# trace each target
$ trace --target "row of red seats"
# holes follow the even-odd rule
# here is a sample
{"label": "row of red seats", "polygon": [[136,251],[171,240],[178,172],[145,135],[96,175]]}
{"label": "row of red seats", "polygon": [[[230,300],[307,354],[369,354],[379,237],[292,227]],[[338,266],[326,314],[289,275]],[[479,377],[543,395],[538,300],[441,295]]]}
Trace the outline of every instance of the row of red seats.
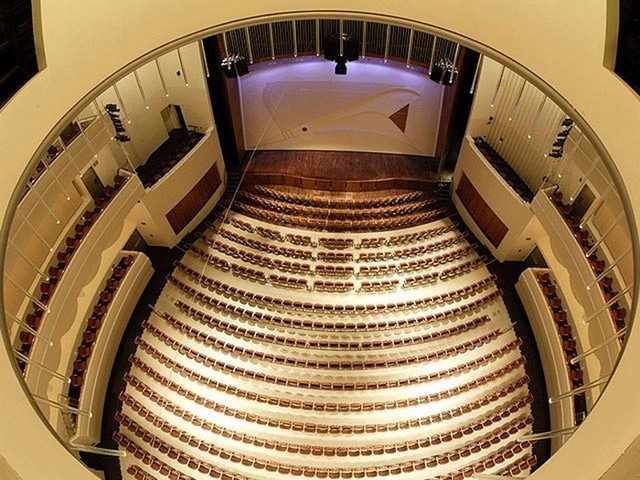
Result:
{"label": "row of red seats", "polygon": [[317,244],[325,248],[341,250],[342,249],[353,248],[355,244],[353,238],[344,238],[326,237],[322,237],[318,239]]}
{"label": "row of red seats", "polygon": [[[296,249],[284,247],[279,247],[271,244],[248,238],[226,229],[218,227],[212,224],[208,224],[215,234],[219,234],[223,237],[236,243],[270,254],[305,260],[311,260],[313,256],[312,252],[308,250]],[[200,239],[209,245],[215,247],[218,242],[214,239],[203,235]]]}
{"label": "row of red seats", "polygon": [[263,185],[256,185],[254,188],[256,192],[275,199],[290,203],[319,207],[329,207],[338,209],[343,208],[363,208],[387,206],[420,200],[427,197],[427,193],[420,191],[415,191],[399,194],[383,195],[378,193],[373,196],[369,195],[365,198],[352,199],[346,198],[335,198],[296,194],[282,191]]}
{"label": "row of red seats", "polygon": [[[213,456],[247,467],[287,475],[323,478],[363,478],[373,475],[394,475],[433,468],[466,458],[492,448],[517,435],[528,428],[533,422],[533,417],[528,417],[513,424],[509,424],[490,435],[446,453],[432,455],[426,458],[390,465],[356,468],[305,467],[264,460],[232,451],[228,451],[209,443],[196,438],[185,432],[181,432],[177,439]],[[172,446],[133,421],[129,419],[125,422],[124,416],[121,425],[147,445],[174,460],[201,473],[208,473],[215,478],[222,478],[223,474],[235,479],[247,480],[246,476],[232,474],[217,467],[213,464],[200,460],[183,451]],[[501,461],[494,459],[491,465],[503,462],[528,448],[531,442],[514,440],[498,451],[501,455]],[[127,444],[129,440],[121,431],[113,434],[113,439],[120,444]],[[509,450],[509,455],[504,454],[505,449]]]}
{"label": "row of red seats", "polygon": [[516,193],[527,202],[531,203],[533,199],[534,195],[530,188],[519,176],[515,171],[502,157],[498,152],[481,137],[475,137],[475,144],[478,149],[493,167]]}
{"label": "row of red seats", "polygon": [[[304,246],[317,246],[321,240],[328,244],[334,243],[339,246],[336,248],[345,248],[352,243],[355,248],[375,248],[413,243],[430,239],[448,232],[454,229],[459,225],[459,221],[453,221],[449,224],[444,226],[425,229],[415,232],[387,237],[372,237],[356,239],[346,239],[343,237],[324,237],[318,241],[318,244],[314,243],[311,237],[307,235],[287,234],[283,237],[291,243]],[[227,222],[248,233],[261,233],[249,223],[234,217],[227,218]],[[216,232],[222,229],[213,222],[206,222],[207,226]],[[246,244],[246,239],[240,236],[238,243]],[[273,239],[272,234],[266,238]],[[227,230],[226,234],[234,234]],[[231,235],[226,238],[233,238]],[[278,238],[282,238],[281,234]]]}
{"label": "row of red seats", "polygon": [[[318,265],[314,267],[307,263],[291,262],[272,258],[238,249],[219,242],[213,242],[215,249],[230,256],[267,269],[276,269],[294,273],[300,273],[308,276],[316,274],[327,277],[346,277],[353,276],[358,277],[383,276],[406,273],[425,268],[433,267],[457,260],[467,255],[475,253],[476,245],[471,245],[440,255],[392,264],[351,266],[333,265]],[[224,271],[232,271],[246,278],[251,278],[263,284],[267,281],[264,273],[241,265],[232,263],[214,254],[193,245],[187,245],[188,250],[213,265]],[[336,254],[331,254],[317,259],[324,261],[337,261]],[[435,273],[425,274],[426,276],[436,278],[442,276]],[[453,267],[444,271],[448,272],[455,272],[458,267]]]}
{"label": "row of red seats", "polygon": [[[250,320],[256,320],[292,328],[309,328],[340,331],[373,330],[401,328],[412,326],[418,326],[438,321],[455,318],[484,306],[502,295],[501,290],[497,288],[486,295],[475,300],[437,313],[413,315],[409,318],[398,318],[378,319],[366,322],[362,320],[362,314],[373,314],[377,312],[377,305],[371,304],[354,306],[354,313],[361,315],[360,319],[354,322],[328,321],[316,319],[285,317],[251,309],[247,309],[227,302],[216,297],[212,297],[181,281],[171,274],[168,278],[170,283],[176,286],[192,299],[211,306],[221,311],[225,314]],[[300,302],[292,302],[292,308],[296,309]],[[305,301],[300,308],[310,305],[315,305]],[[239,291],[234,287],[230,287],[230,291]]]}
{"label": "row of red seats", "polygon": [[[234,287],[214,278],[204,275],[200,272],[180,262],[175,262],[176,267],[192,280],[209,288],[238,299],[244,302],[250,301],[263,303],[266,308],[303,310],[308,312],[316,313],[351,314],[367,310],[367,306],[363,304],[355,305],[346,305],[330,303],[317,303],[294,301],[247,291]],[[494,286],[497,277],[494,274],[454,290],[431,296],[388,303],[375,304],[375,312],[394,312],[424,307],[432,307],[436,304],[459,300],[471,296],[477,295],[481,290]]]}
{"label": "row of red seats", "polygon": [[113,268],[112,274],[106,283],[104,289],[100,292],[98,301],[93,308],[85,329],[82,335],[81,343],[77,350],[76,358],[73,363],[73,371],[71,377],[71,385],[68,396],[75,399],[79,399],[87,366],[91,356],[92,350],[105,316],[114,297],[127,270],[133,262],[134,257],[130,255],[121,259],[117,265]]}
{"label": "row of red seats", "polygon": [[[463,480],[488,470],[513,458],[529,448],[531,442],[512,442],[508,445],[500,449],[489,457],[449,474],[437,476],[437,480]],[[158,472],[172,480],[195,480],[190,476],[179,472],[149,453],[133,441],[126,437],[116,433],[113,439],[128,452],[153,470]],[[212,478],[227,480],[248,480],[246,477],[222,471],[211,465],[188,456],[181,455],[179,451],[158,441],[150,444],[174,460]],[[385,476],[403,473],[404,469],[400,467],[391,468],[382,466],[368,471],[344,470],[340,472],[324,472],[314,475],[320,478],[342,478],[349,479],[376,476]],[[535,456],[526,454],[502,471],[515,474],[527,471],[537,463]],[[134,475],[137,480],[155,480],[152,476],[143,471],[140,467],[132,466],[126,471]],[[262,462],[252,463],[255,468],[262,468],[275,472],[275,470],[269,469],[269,465]],[[301,467],[295,467],[297,475]]]}
{"label": "row of red seats", "polygon": [[439,255],[412,260],[389,264],[373,265],[360,265],[355,273],[356,277],[384,276],[414,272],[429,268],[437,267],[458,260],[463,257],[475,254],[476,245],[468,245],[461,248]]}
{"label": "row of red seats", "polygon": [[[323,402],[302,402],[302,409],[314,410],[319,407],[323,410],[328,408],[337,411],[362,411],[362,409],[381,410],[392,408],[401,408],[443,400],[471,391],[490,382],[500,379],[506,375],[517,370],[525,364],[525,358],[521,356],[500,368],[466,383],[438,392],[418,396],[385,402],[357,403],[335,403],[327,404]],[[138,337],[135,342],[139,349],[167,368],[176,372],[194,382],[234,395],[266,403],[279,402],[275,404],[290,405],[291,400],[257,393],[241,389],[232,385],[220,382],[186,367],[174,359],[170,358],[161,351],[144,340]],[[246,378],[272,384],[302,388],[309,388],[317,390],[352,391],[358,390],[355,383],[339,383],[289,379],[247,370],[233,366],[221,366],[220,370]],[[370,390],[377,390],[382,387],[390,388],[417,383],[409,379],[392,382],[367,384]],[[186,356],[189,351],[194,360],[200,359],[206,367],[222,363],[211,359],[206,363],[207,358],[199,352],[190,351],[185,346],[182,350]],[[498,353],[493,356],[468,368],[476,368],[504,355],[504,353]],[[131,363],[136,363],[136,357],[132,355],[128,358]]]}
{"label": "row of red seats", "polygon": [[401,288],[415,288],[436,282],[438,280],[445,280],[469,273],[476,268],[484,266],[485,262],[485,257],[480,257],[437,272],[421,274],[405,278]]}
{"label": "row of red seats", "polygon": [[354,256],[352,253],[338,252],[331,251],[327,252],[323,251],[317,252],[317,260],[320,261],[332,263],[354,262]]}
{"label": "row of red seats", "polygon": [[[502,334],[499,329],[459,344],[440,349],[404,357],[390,359],[354,360],[349,361],[331,360],[301,359],[259,351],[225,342],[194,327],[185,324],[177,319],[169,323],[178,331],[206,345],[229,354],[252,360],[256,360],[293,367],[338,370],[366,370],[372,368],[390,368],[427,362],[464,353],[491,343]],[[485,355],[463,364],[438,372],[416,377],[408,383],[413,383],[438,379],[464,372],[490,361],[500,358],[506,354],[517,349],[522,344],[519,338]],[[212,365],[226,371],[236,368],[235,372],[242,374],[242,370],[211,358],[173,339],[166,333],[148,322],[144,322],[143,327],[155,337],[173,349],[208,366]],[[363,383],[355,383],[353,389],[388,388],[379,383]],[[399,382],[407,383],[407,379],[388,382],[392,386]],[[352,389],[343,387],[338,390]]]}
{"label": "row of red seats", "polygon": [[259,226],[255,226],[255,232],[261,236],[265,238],[282,242],[286,239],[279,231]]}
{"label": "row of red seats", "polygon": [[[425,438],[382,445],[350,447],[337,447],[333,445],[313,445],[285,442],[259,437],[227,428],[221,425],[211,422],[188,411],[171,402],[160,402],[165,410],[205,431],[260,448],[292,453],[319,456],[347,456],[351,457],[390,454],[434,446],[460,439],[488,428],[497,423],[519,414],[530,404],[531,397],[517,399],[499,409],[492,412],[491,416],[468,423],[462,426],[444,433],[437,433]],[[184,438],[184,432],[165,420],[162,416],[156,414],[129,395],[122,392],[119,396],[120,401],[140,416],[174,438]],[[116,422],[127,424],[131,419],[121,412],[116,415]],[[524,418],[522,417],[511,422],[512,425]]]}
{"label": "row of red seats", "polygon": [[[355,290],[355,284],[351,282],[331,281],[327,280],[318,280],[311,282],[311,289],[322,292],[328,292],[343,293],[350,292]],[[360,289],[355,291],[361,291]]]}
{"label": "row of red seats", "polygon": [[[409,337],[399,337],[393,334],[393,338],[370,340],[361,340],[353,343],[347,340],[330,340],[300,339],[293,337],[277,335],[249,329],[239,326],[237,322],[229,322],[206,313],[182,301],[178,300],[175,305],[185,314],[199,321],[210,328],[224,331],[232,335],[237,335],[250,340],[257,340],[282,345],[310,349],[363,350],[389,348],[410,345],[417,345],[456,334],[469,331],[490,321],[488,316],[475,317],[469,321],[420,335]],[[170,322],[179,321],[167,313],[163,313],[163,318]]]}
{"label": "row of red seats", "polygon": [[[421,460],[426,468],[434,467],[478,454],[518,434],[534,423],[531,415],[522,415],[516,419],[502,425],[483,437],[447,453],[433,455]],[[173,425],[142,406],[137,412],[141,418],[171,437],[204,453],[226,459],[234,455],[240,456],[239,463],[247,466],[255,461],[256,457],[250,456],[220,447]],[[443,434],[398,445],[388,444],[366,449],[364,455],[381,455],[420,449],[469,437],[503,420],[501,416],[495,415],[473,425]],[[361,449],[337,446],[313,448],[314,446],[263,440],[257,446],[279,451],[297,454],[333,457],[356,457],[362,455]],[[114,417],[120,425],[120,434],[125,429],[139,438],[146,439],[156,438],[162,441],[160,437],[149,432],[142,424],[120,411]],[[317,476],[328,470],[337,472],[343,469],[320,467],[304,467],[303,476]],[[252,440],[243,435],[234,432],[235,436],[230,438],[249,444],[255,444],[245,440]],[[282,473],[282,468],[289,469],[290,465],[277,462],[269,462]]]}
{"label": "row of red seats", "polygon": [[560,337],[562,347],[566,357],[569,378],[575,388],[583,385],[583,378],[584,374],[579,364],[574,365],[570,363],[570,360],[577,356],[576,343],[572,333],[572,328],[567,321],[567,314],[562,305],[562,300],[558,296],[556,287],[548,273],[539,273],[536,276],[545,297],[552,312],[557,331]]}
{"label": "row of red seats", "polygon": [[437,199],[433,198],[395,205],[367,208],[339,209],[299,205],[280,201],[243,191],[239,196],[242,202],[248,204],[268,209],[280,213],[298,215],[314,218],[324,219],[329,218],[336,220],[349,220],[365,218],[386,218],[415,213],[426,210],[438,203]]}
{"label": "row of red seats", "polygon": [[468,237],[468,233],[464,232],[446,239],[426,244],[422,244],[418,246],[389,251],[383,251],[365,252],[358,254],[355,260],[359,262],[366,261],[384,261],[418,256],[444,249],[462,243]]}
{"label": "row of red seats", "polygon": [[[432,228],[412,233],[389,237],[362,238],[358,243],[354,243],[354,248],[377,248],[385,246],[390,246],[401,245],[429,240],[445,234],[457,228],[459,224],[457,221],[445,226]],[[295,258],[312,259],[313,255],[311,251],[277,247],[271,244],[260,242],[256,240],[248,238],[226,229],[218,227],[215,223],[207,222],[206,225],[216,234],[220,234],[225,238],[241,245],[249,247],[266,252],[278,255],[290,256]],[[314,246],[310,236],[290,235],[286,235],[287,240],[297,245]],[[243,230],[247,231],[247,226],[253,233],[253,226],[243,221]],[[229,220],[232,223],[240,221],[233,218]],[[211,244],[213,240],[204,237]]]}
{"label": "row of red seats", "polygon": [[292,226],[322,231],[351,232],[388,230],[425,224],[445,217],[450,214],[449,208],[445,207],[434,208],[426,212],[412,213],[383,218],[378,218],[347,220],[334,219],[330,218],[323,219],[299,215],[281,213],[262,207],[251,205],[237,199],[233,206],[234,210],[247,214],[257,219],[287,226]]}
{"label": "row of red seats", "polygon": [[358,292],[372,292],[393,291],[397,290],[401,285],[400,280],[396,279],[390,279],[392,280],[370,281],[362,281]]}
{"label": "row of red seats", "polygon": [[[563,194],[558,190],[551,193],[551,199],[573,232],[576,239],[585,254],[592,248],[593,244],[590,238],[590,234],[588,230],[581,227],[581,217],[572,213],[572,205],[563,203]],[[625,327],[627,312],[617,301],[609,307],[611,317],[616,329],[620,330]],[[601,289],[606,302],[614,298],[619,292],[613,286],[613,278],[609,276],[604,276],[599,283]],[[594,252],[587,257],[594,271],[595,277],[603,273],[606,267],[606,263],[604,259],[600,259]],[[623,338],[618,341],[622,342]]]}
{"label": "row of red seats", "polygon": [[[185,388],[175,381],[155,371],[147,364],[136,358],[133,364],[164,388],[168,389],[187,400],[203,406],[208,409],[238,420],[294,432],[304,432],[308,434],[335,435],[358,435],[400,431],[436,424],[486,409],[528,385],[530,379],[525,376],[512,381],[491,393],[457,407],[443,410],[431,415],[404,420],[373,424],[341,423],[328,424],[312,422],[304,422],[292,420],[290,415],[285,419],[261,416],[234,408],[226,403],[222,404]],[[183,418],[193,415],[183,407],[185,403],[181,401],[180,406],[167,400],[166,395],[161,395],[138,378],[128,373],[124,377],[125,383],[141,393],[144,397]],[[319,404],[315,403],[310,406],[298,400],[279,399],[275,397],[258,396],[254,394],[250,397],[259,402],[271,401],[280,406],[298,410],[335,411],[334,404]],[[521,402],[528,404],[533,403],[533,397],[530,394],[513,398],[503,408],[512,411],[519,408]],[[365,404],[359,409],[352,408],[351,411],[370,411],[375,409],[375,404]]]}
{"label": "row of red seats", "polygon": [[[57,264],[49,267],[48,271],[49,279],[40,284],[40,302],[45,305],[49,303],[59,283],[62,279],[65,270],[83,240],[97,219],[127,180],[127,177],[116,175],[114,179],[114,186],[105,186],[105,194],[94,200],[94,208],[85,212],[80,222],[74,226],[74,237],[66,237],[63,249],[57,252],[56,256]],[[32,305],[32,311],[26,314],[25,321],[33,330],[38,331],[46,313],[35,301]],[[22,355],[28,356],[36,337],[27,330],[20,332],[19,337],[21,344],[19,350]],[[17,363],[23,372],[26,366],[26,362],[17,357]]]}
{"label": "row of red seats", "polygon": [[[246,251],[238,251],[237,255],[225,252],[234,258],[238,258],[249,263],[271,270],[275,269],[293,273],[312,275],[311,265],[307,263],[294,262],[285,260],[275,259],[258,254]],[[234,264],[230,263],[214,254],[193,245],[186,245],[190,252],[207,261],[207,263],[214,265],[225,271],[232,271]],[[239,265],[236,265],[236,273],[246,277],[247,270],[238,269]],[[266,281],[264,274],[259,274],[256,280],[262,282]],[[256,271],[251,268],[250,272]]]}
{"label": "row of red seats", "polygon": [[268,278],[268,282],[273,285],[278,286],[291,288],[302,289],[308,289],[309,285],[306,279],[298,277],[290,277],[283,275],[271,274]]}
{"label": "row of red seats", "polygon": [[307,235],[293,234],[287,234],[285,237],[287,241],[296,245],[303,246],[315,246],[314,242],[313,242],[311,237]]}

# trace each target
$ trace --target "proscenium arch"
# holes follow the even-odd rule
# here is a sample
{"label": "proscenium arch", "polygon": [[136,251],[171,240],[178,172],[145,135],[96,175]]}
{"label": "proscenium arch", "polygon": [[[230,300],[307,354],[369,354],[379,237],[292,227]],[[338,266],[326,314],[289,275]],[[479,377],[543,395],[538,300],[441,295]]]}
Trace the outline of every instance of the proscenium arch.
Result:
{"label": "proscenium arch", "polygon": [[[366,12],[315,9],[311,11],[291,11],[276,13],[262,14],[225,22],[197,30],[168,42],[134,59],[114,72],[90,90],[54,124],[42,141],[29,162],[23,170],[19,181],[15,184],[12,196],[7,205],[5,198],[0,198],[0,205],[6,205],[6,210],[0,235],[0,268],[3,268],[5,248],[12,219],[18,204],[22,187],[35,167],[39,158],[53,141],[62,126],[69,123],[86,105],[88,101],[96,96],[116,81],[157,56],[201,38],[228,30],[266,22],[307,18],[332,18],[355,19],[388,23],[424,31],[453,40],[480,52],[500,62],[528,80],[546,94],[568,114],[588,136],[606,165],[621,195],[632,233],[633,251],[638,252],[638,240],[636,230],[636,224],[630,199],[621,175],[604,145],[586,119],[576,108],[541,77],[514,59],[498,51],[487,44],[451,30],[404,16]],[[12,352],[2,311],[0,312],[0,328],[7,353]],[[11,361],[14,372],[20,380],[20,384],[38,414],[42,415],[28,392],[15,363]],[[589,419],[569,443],[573,443],[590,424]],[[638,256],[634,254],[634,270],[638,272]],[[48,429],[56,436],[42,416],[41,417]],[[634,295],[637,299],[638,286],[634,286]],[[636,309],[634,304],[631,317],[635,317]],[[422,9],[427,9],[426,2],[422,2]],[[0,278],[0,289],[4,279]],[[609,392],[607,388],[602,398]],[[630,333],[629,340],[635,336]],[[8,109],[3,107],[2,113]]]}

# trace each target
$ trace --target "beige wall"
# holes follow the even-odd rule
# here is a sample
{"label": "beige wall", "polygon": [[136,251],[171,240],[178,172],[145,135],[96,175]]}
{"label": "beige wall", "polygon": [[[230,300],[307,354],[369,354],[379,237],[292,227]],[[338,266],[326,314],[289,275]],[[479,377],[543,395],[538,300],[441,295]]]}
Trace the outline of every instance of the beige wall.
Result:
{"label": "beige wall", "polygon": [[[0,213],[4,217],[12,191],[25,167],[41,142],[70,108],[113,73],[140,57],[172,41],[210,28],[267,14],[310,9],[308,13],[345,10],[345,2],[335,0],[316,0],[313,5],[289,0],[217,2],[193,0],[84,1],[61,0],[56,2],[42,2],[42,27],[48,67],[32,80],[0,111],[0,150],[11,162],[3,162],[3,174],[0,180]],[[350,12],[388,15],[399,20],[410,19],[452,32],[497,51],[535,73],[559,92],[589,123],[614,159],[627,188],[632,205],[640,209],[640,177],[637,173],[637,156],[640,149],[640,136],[636,133],[640,119],[640,104],[636,95],[614,75],[602,66],[605,43],[605,0],[584,0],[580,2],[559,2],[555,0],[487,0],[472,2],[465,0],[407,0],[400,2],[353,0],[347,4]],[[634,439],[640,429],[640,404],[637,400],[636,365],[640,364],[640,337],[633,331],[617,374],[592,414],[567,444],[531,478],[549,480],[570,478],[591,479],[600,477]],[[25,398],[11,365],[8,352],[2,351],[0,361],[0,405],[10,405],[10,414],[3,414],[0,450],[16,472],[25,479],[85,479],[93,476],[54,440]],[[38,452],[38,462],[34,461],[32,452]]]}

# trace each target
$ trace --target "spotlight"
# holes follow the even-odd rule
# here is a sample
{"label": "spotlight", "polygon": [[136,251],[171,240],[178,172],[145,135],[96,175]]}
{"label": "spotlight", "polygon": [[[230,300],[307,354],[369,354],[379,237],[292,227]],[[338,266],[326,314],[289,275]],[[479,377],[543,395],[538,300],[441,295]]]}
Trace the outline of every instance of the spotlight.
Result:
{"label": "spotlight", "polygon": [[235,78],[239,76],[243,76],[249,73],[248,66],[244,57],[236,54],[232,54],[222,60],[221,67],[226,77],[229,78]]}
{"label": "spotlight", "polygon": [[430,79],[437,83],[442,82],[446,86],[452,85],[456,78],[458,73],[458,71],[452,61],[447,58],[442,58],[436,62],[433,67],[430,74]]}
{"label": "spotlight", "polygon": [[343,57],[339,57],[336,59],[335,74],[338,75],[346,75],[347,73],[347,64],[346,66],[347,60]]}

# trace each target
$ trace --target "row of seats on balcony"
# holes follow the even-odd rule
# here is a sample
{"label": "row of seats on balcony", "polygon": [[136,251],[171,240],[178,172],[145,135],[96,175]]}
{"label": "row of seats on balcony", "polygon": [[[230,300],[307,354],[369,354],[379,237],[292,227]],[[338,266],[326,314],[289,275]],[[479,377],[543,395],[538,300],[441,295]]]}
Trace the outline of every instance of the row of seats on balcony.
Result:
{"label": "row of seats on balcony", "polygon": [[496,171],[521,198],[530,203],[533,200],[534,194],[528,186],[494,148],[481,137],[475,139],[475,145]]}
{"label": "row of seats on balcony", "polygon": [[388,194],[384,195],[373,192],[365,198],[359,198],[357,199],[321,197],[316,195],[306,195],[290,193],[267,186],[263,185],[256,185],[254,188],[257,193],[285,202],[317,207],[344,208],[360,208],[381,207],[416,201],[426,198],[427,194],[420,191],[414,191],[406,193],[392,194]]}
{"label": "row of seats on balcony", "polygon": [[244,191],[239,194],[240,201],[249,205],[253,205],[274,211],[280,213],[298,215],[306,217],[323,219],[330,218],[333,220],[350,220],[364,218],[384,218],[415,213],[426,210],[437,204],[438,200],[434,198],[396,205],[371,208],[337,209],[320,207],[314,207],[288,203],[279,201],[253,194],[249,192]]}
{"label": "row of seats on balcony", "polygon": [[[576,240],[580,245],[585,255],[592,249],[593,245],[589,231],[581,226],[581,216],[572,213],[572,205],[563,203],[563,195],[561,191],[557,190],[550,194],[551,199],[562,216],[574,234]],[[626,326],[627,311],[618,301],[609,306],[610,314],[616,330],[620,330]],[[608,302],[618,295],[618,291],[613,286],[614,281],[613,277],[605,275],[599,282],[605,301]],[[595,252],[587,256],[587,258],[593,270],[596,277],[600,276],[607,267],[605,260],[598,257]],[[620,342],[624,341],[621,337]]]}
{"label": "row of seats on balcony", "polygon": [[[234,451],[228,451],[193,436],[185,432],[180,432],[178,440],[213,456],[241,465],[246,468],[253,468],[286,475],[323,478],[365,478],[369,476],[396,475],[433,468],[479,454],[516,436],[528,428],[533,422],[532,416],[517,422],[508,424],[491,434],[448,452],[429,456],[425,458],[387,466],[352,468],[304,467],[263,460]],[[127,417],[122,416],[121,426],[125,428],[140,441],[181,464],[200,473],[208,474],[214,478],[230,478],[246,480],[246,476],[234,474],[221,469],[213,464],[198,459],[164,441]],[[494,455],[490,464],[485,458],[483,465],[492,467],[513,457],[530,446],[531,442],[513,440]],[[114,433],[113,439],[126,448],[131,440],[121,432]]]}
{"label": "row of seats on balcony", "polygon": [[[172,326],[183,334],[203,344],[224,352],[249,360],[255,360],[293,367],[326,369],[331,370],[364,370],[372,368],[389,368],[427,362],[464,353],[491,343],[501,335],[500,330],[495,330],[459,344],[440,349],[398,358],[373,360],[321,360],[305,358],[301,359],[247,348],[225,342],[194,327],[185,324],[176,319],[170,322]],[[467,371],[502,357],[508,353],[517,349],[521,344],[520,340],[516,339],[493,351],[488,354],[463,364],[435,373],[416,377],[411,383],[434,380],[451,376]],[[159,328],[146,321],[143,325],[145,330],[174,350],[195,360],[200,363],[227,371],[233,367],[205,355],[175,340]],[[354,389],[358,390],[371,388],[371,384],[363,383],[356,383]],[[380,388],[388,388],[374,382]],[[396,385],[394,380],[390,385]]]}
{"label": "row of seats on balcony", "polygon": [[201,133],[189,130],[182,132],[170,135],[170,139],[161,146],[152,157],[144,164],[138,167],[136,170],[145,188],[150,188],[169,172],[193,149],[203,136]]}
{"label": "row of seats on balcony", "polygon": [[[197,320],[209,328],[223,331],[231,335],[238,336],[250,340],[255,340],[279,345],[309,349],[352,350],[364,350],[397,347],[411,345],[418,345],[435,340],[466,332],[485,324],[491,320],[485,315],[473,318],[468,321],[430,331],[426,333],[409,337],[400,337],[395,334],[390,334],[388,339],[380,339],[377,333],[374,341],[363,338],[356,342],[347,340],[306,338],[302,339],[298,337],[278,335],[257,330],[252,330],[241,326],[236,322],[230,322],[207,313],[178,299],[175,304],[182,313]],[[181,322],[168,313],[163,312],[161,316],[170,323]]]}
{"label": "row of seats on balcony", "polygon": [[562,305],[562,299],[558,296],[556,287],[552,281],[549,273],[538,273],[536,276],[540,286],[551,310],[557,331],[560,337],[563,350],[565,354],[569,376],[574,388],[582,386],[584,374],[579,364],[574,365],[569,362],[577,355],[576,342],[573,336],[572,329],[567,320],[567,314]]}
{"label": "row of seats on balcony", "polygon": [[[412,405],[419,405],[448,399],[474,390],[489,383],[502,379],[507,375],[520,369],[525,365],[525,357],[519,356],[514,360],[491,372],[481,376],[477,376],[472,380],[441,391],[420,395],[416,397],[393,400],[385,402],[345,403],[300,401],[304,410],[328,410],[345,412],[350,411],[367,411],[403,408]],[[193,382],[236,396],[274,405],[289,406],[293,400],[248,391],[227,383],[223,383],[193,370],[175,359],[169,357],[160,350],[138,336],[135,341],[139,351],[143,351],[157,362]],[[321,391],[361,391],[365,389],[373,391],[381,389],[413,384],[409,378],[391,382],[362,383],[360,388],[356,388],[357,382],[326,382],[278,377],[260,372],[249,371],[235,366],[227,366],[226,371],[247,380],[254,380],[275,385],[313,389]],[[504,352],[482,361],[469,368],[476,368],[504,355]],[[203,354],[194,351],[192,359],[196,361],[200,358],[204,362]],[[129,359],[130,363],[139,365],[137,356],[131,355]],[[369,384],[369,388],[363,387]],[[185,355],[188,350],[184,349]]]}
{"label": "row of seats on balcony", "polygon": [[81,338],[81,343],[78,348],[76,358],[73,363],[73,371],[71,377],[71,384],[68,396],[74,399],[79,399],[84,378],[94,345],[107,312],[124,276],[134,260],[133,256],[129,255],[122,258],[112,270],[112,274],[106,282],[104,289],[99,293],[98,302],[92,307],[92,313],[87,322],[87,324]]}
{"label": "row of seats on balcony", "polygon": [[[180,262],[175,262],[176,267],[194,281],[207,287],[238,299],[243,302],[251,301],[261,303],[267,307],[299,310],[311,313],[323,313],[350,314],[367,311],[367,304],[347,305],[328,303],[318,303],[295,301],[252,292],[229,285],[224,282],[208,276]],[[403,310],[434,306],[439,303],[445,303],[476,295],[482,290],[493,285],[497,277],[493,274],[460,288],[432,296],[393,302],[376,304],[369,309],[378,312],[394,312]],[[174,278],[173,274],[168,278]]]}
{"label": "row of seats on balcony", "polygon": [[446,207],[435,208],[425,212],[404,214],[386,218],[378,218],[347,220],[343,220],[328,218],[324,219],[298,215],[281,213],[262,207],[251,205],[237,199],[233,206],[234,210],[248,215],[260,220],[291,227],[291,226],[321,231],[352,232],[387,230],[425,224],[448,216],[451,211]]}
{"label": "row of seats on balcony", "polygon": [[[421,417],[382,423],[354,423],[350,422],[330,424],[295,420],[293,415],[288,415],[285,419],[262,416],[235,408],[227,403],[218,403],[206,396],[201,395],[186,388],[176,381],[157,372],[147,364],[137,359],[133,364],[161,386],[175,393],[182,398],[216,412],[237,420],[292,432],[326,435],[358,435],[401,431],[445,422],[489,408],[493,412],[520,409],[520,403],[533,404],[533,398],[530,394],[513,396],[520,390],[528,385],[529,378],[524,376],[509,382],[498,389],[469,402],[453,408],[445,408],[433,414]],[[135,376],[129,373],[123,376],[124,382],[142,394],[147,399],[183,418],[192,415],[186,406],[187,402],[181,401],[179,406],[172,402]],[[297,400],[269,397],[250,393],[250,397],[260,402],[279,402],[278,405],[297,410],[336,411],[336,404],[324,404],[304,402]],[[374,411],[376,405],[372,403],[364,404],[358,411]],[[510,399],[499,411],[493,405],[505,400],[508,396]],[[356,404],[343,404],[347,408]],[[130,396],[124,393],[120,394],[125,398]],[[391,404],[383,407],[394,408]]]}
{"label": "row of seats on balcony", "polygon": [[[487,305],[502,295],[501,289],[496,288],[485,295],[472,301],[433,313],[425,314],[416,314],[406,318],[389,318],[364,321],[362,319],[365,313],[369,315],[379,313],[377,304],[355,305],[353,313],[361,316],[357,321],[352,322],[336,321],[329,321],[305,318],[296,318],[270,314],[259,310],[247,309],[227,302],[216,297],[212,297],[170,275],[168,281],[182,291],[195,302],[201,302],[219,310],[225,314],[253,321],[260,321],[293,328],[308,328],[341,331],[371,330],[390,329],[424,325],[436,321],[442,321],[448,319],[454,319]],[[293,302],[293,309],[299,306],[301,302]],[[351,313],[351,309],[347,310],[339,310]],[[305,302],[301,308],[306,304],[315,305]],[[380,312],[384,313],[385,309]]]}
{"label": "row of seats on balcony", "polygon": [[[67,237],[61,250],[57,252],[54,260],[56,264],[49,267],[47,271],[49,278],[39,285],[40,295],[39,300],[44,305],[48,305],[58,285],[62,281],[64,272],[77,250],[95,222],[127,180],[126,176],[115,175],[114,180],[114,185],[105,187],[105,193],[94,200],[94,208],[85,212],[80,220],[74,227],[74,236]],[[25,316],[25,321],[33,330],[38,331],[45,317],[45,312],[43,308],[34,302],[31,306],[32,310]],[[28,357],[36,337],[30,332],[25,330],[19,333],[19,340],[21,344],[19,351],[23,355]],[[26,362],[18,358],[18,364],[23,371],[26,366]]]}
{"label": "row of seats on balcony", "polygon": [[[207,432],[260,448],[305,455],[324,456],[347,456],[351,457],[390,454],[434,446],[460,439],[488,428],[497,423],[522,413],[532,401],[532,396],[518,398],[496,410],[492,411],[491,416],[468,423],[461,427],[441,433],[437,433],[426,438],[383,445],[373,445],[349,447],[330,445],[313,445],[285,442],[264,438],[230,429],[200,417],[172,402],[159,400],[157,403],[175,416]],[[118,399],[137,414],[174,438],[183,438],[186,433],[155,413],[131,396],[121,392]],[[126,424],[128,418],[121,412],[115,415],[117,422]],[[456,416],[471,413],[472,409],[466,405],[465,411],[456,411]],[[302,423],[292,430],[306,432],[306,424]],[[260,423],[264,424],[269,421],[264,419]],[[197,438],[193,437],[190,442],[195,442]],[[342,440],[336,438],[336,444]],[[312,428],[317,424],[311,424]]]}

